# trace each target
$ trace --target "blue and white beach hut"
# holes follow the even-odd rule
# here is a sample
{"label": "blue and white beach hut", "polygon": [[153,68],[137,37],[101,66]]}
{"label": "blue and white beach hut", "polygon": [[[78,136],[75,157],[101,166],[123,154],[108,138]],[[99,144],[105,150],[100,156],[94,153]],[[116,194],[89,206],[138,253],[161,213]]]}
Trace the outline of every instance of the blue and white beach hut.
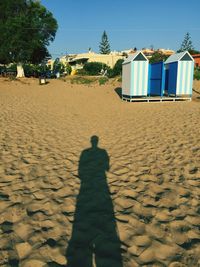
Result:
{"label": "blue and white beach hut", "polygon": [[187,95],[191,96],[192,94],[193,77],[194,69],[194,60],[190,54],[188,53],[190,52],[184,51],[186,52],[177,53],[170,56],[165,62],[165,86],[166,93],[169,95],[177,95],[175,96]]}
{"label": "blue and white beach hut", "polygon": [[145,96],[147,96],[148,92],[148,66],[149,62],[145,55],[140,51],[139,51],[134,54],[129,56],[123,63],[122,68],[122,99],[126,98],[130,99],[134,97]]}

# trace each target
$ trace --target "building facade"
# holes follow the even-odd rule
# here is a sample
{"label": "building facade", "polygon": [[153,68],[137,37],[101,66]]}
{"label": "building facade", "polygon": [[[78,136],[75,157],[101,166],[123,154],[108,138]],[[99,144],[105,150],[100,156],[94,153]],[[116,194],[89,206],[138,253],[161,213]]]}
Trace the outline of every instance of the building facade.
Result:
{"label": "building facade", "polygon": [[194,60],[195,67],[200,67],[200,54],[196,54],[192,55],[192,56]]}

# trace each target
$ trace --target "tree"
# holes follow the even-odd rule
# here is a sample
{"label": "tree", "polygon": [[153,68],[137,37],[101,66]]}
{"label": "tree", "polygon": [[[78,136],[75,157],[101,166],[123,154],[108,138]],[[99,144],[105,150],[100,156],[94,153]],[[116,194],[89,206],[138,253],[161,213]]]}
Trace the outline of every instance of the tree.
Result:
{"label": "tree", "polygon": [[109,54],[110,52],[110,45],[108,39],[108,37],[106,31],[104,31],[102,37],[99,47],[100,53],[103,54]]}
{"label": "tree", "polygon": [[162,61],[165,61],[168,57],[168,56],[163,54],[163,53],[159,51],[155,51],[149,61],[149,63],[154,63]]}
{"label": "tree", "polygon": [[24,73],[22,63],[41,63],[43,59],[49,56],[49,51],[48,53],[47,47],[50,43],[50,42],[54,40],[58,25],[51,12],[48,11],[45,7],[41,5],[39,1],[29,0],[7,0],[9,1],[0,0],[0,63],[6,64],[12,62],[18,65],[18,70],[17,77],[23,77]]}
{"label": "tree", "polygon": [[200,51],[195,49],[191,49],[193,50],[189,50],[190,54],[192,55],[196,54],[200,54]]}
{"label": "tree", "polygon": [[61,62],[59,58],[56,58],[53,64],[53,72],[56,73],[63,73],[65,71],[65,67],[63,63]]}
{"label": "tree", "polygon": [[189,51],[194,49],[193,45],[192,44],[191,38],[189,33],[188,31],[185,35],[184,39],[179,50],[177,52]]}

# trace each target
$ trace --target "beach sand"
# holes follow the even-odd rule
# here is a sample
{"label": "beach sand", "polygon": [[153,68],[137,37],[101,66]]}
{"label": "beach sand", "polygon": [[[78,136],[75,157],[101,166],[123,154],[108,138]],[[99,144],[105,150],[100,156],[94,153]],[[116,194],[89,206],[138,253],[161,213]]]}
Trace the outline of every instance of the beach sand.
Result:
{"label": "beach sand", "polygon": [[[192,102],[134,103],[123,102],[118,95],[120,83],[114,82],[104,85],[77,85],[59,80],[50,80],[48,84],[40,86],[37,79],[24,79],[20,81],[8,81],[2,78],[0,83],[0,266],[19,266],[26,267],[59,266],[91,267],[93,262],[93,267],[125,267],[146,266],[163,267],[200,266],[200,208],[199,204],[200,190],[200,82],[195,81],[194,86],[195,90]],[[95,135],[99,140],[98,147],[91,148],[90,138]],[[86,262],[78,266],[76,262]]]}

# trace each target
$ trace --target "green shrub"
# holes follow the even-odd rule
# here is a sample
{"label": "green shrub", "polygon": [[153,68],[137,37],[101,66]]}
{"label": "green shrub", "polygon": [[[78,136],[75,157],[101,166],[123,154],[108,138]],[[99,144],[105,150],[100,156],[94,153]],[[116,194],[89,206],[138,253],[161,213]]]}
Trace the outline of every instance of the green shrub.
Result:
{"label": "green shrub", "polygon": [[53,71],[54,73],[58,73],[58,72],[62,74],[64,71],[65,73],[65,68],[66,68],[64,64],[62,62],[61,63],[59,58],[56,58],[53,64]]}
{"label": "green shrub", "polygon": [[68,64],[65,66],[65,73],[66,71],[67,75],[71,75],[70,74],[72,70],[71,66]]}
{"label": "green shrub", "polygon": [[78,75],[82,76],[86,76],[87,74],[86,70],[84,69],[78,69],[77,72]]}
{"label": "green shrub", "polygon": [[199,80],[200,80],[200,69],[199,68],[195,68],[194,73],[194,79]]}
{"label": "green shrub", "polygon": [[2,74],[3,75],[6,71],[6,66],[2,65],[0,65],[0,76]]}
{"label": "green shrub", "polygon": [[99,85],[103,85],[110,80],[106,77],[100,77],[98,81],[99,81]]}
{"label": "green shrub", "polygon": [[110,69],[109,66],[106,65],[106,64],[98,62],[88,62],[90,63],[86,63],[83,68],[89,76],[90,75],[100,75],[102,70],[103,68],[103,70],[107,70],[108,71]]}
{"label": "green shrub", "polygon": [[117,78],[118,83],[119,82],[122,82],[122,76],[121,76]]}
{"label": "green shrub", "polygon": [[58,73],[63,73],[65,71],[65,67],[64,64],[60,63],[57,64],[57,65],[53,67],[53,70],[55,73],[60,72]]}
{"label": "green shrub", "polygon": [[16,72],[17,70],[17,64],[15,63],[12,64],[6,67],[7,72],[8,71],[11,71]]}
{"label": "green shrub", "polygon": [[25,76],[28,77],[38,77],[39,73],[39,67],[35,65],[29,64],[25,64],[23,65]]}
{"label": "green shrub", "polygon": [[9,76],[9,80],[12,81],[13,81],[17,80],[16,76]]}
{"label": "green shrub", "polygon": [[71,83],[74,84],[74,83],[77,84],[84,84],[88,85],[96,81],[96,79],[94,78],[85,77],[81,76],[75,76],[75,77],[71,79]]}
{"label": "green shrub", "polygon": [[15,77],[17,73],[17,65],[13,63],[12,64],[5,66],[4,65],[1,71],[2,75],[6,75],[7,76],[9,72],[9,77],[13,77],[11,76]]}
{"label": "green shrub", "polygon": [[26,63],[28,64],[23,64],[24,72],[26,77],[38,77],[43,74],[44,74],[50,70],[50,67],[43,64],[30,64]]}
{"label": "green shrub", "polygon": [[108,72],[108,76],[111,78],[115,77],[122,74],[122,64],[124,61],[123,59],[119,59],[115,64],[113,68],[114,69],[112,69]]}

